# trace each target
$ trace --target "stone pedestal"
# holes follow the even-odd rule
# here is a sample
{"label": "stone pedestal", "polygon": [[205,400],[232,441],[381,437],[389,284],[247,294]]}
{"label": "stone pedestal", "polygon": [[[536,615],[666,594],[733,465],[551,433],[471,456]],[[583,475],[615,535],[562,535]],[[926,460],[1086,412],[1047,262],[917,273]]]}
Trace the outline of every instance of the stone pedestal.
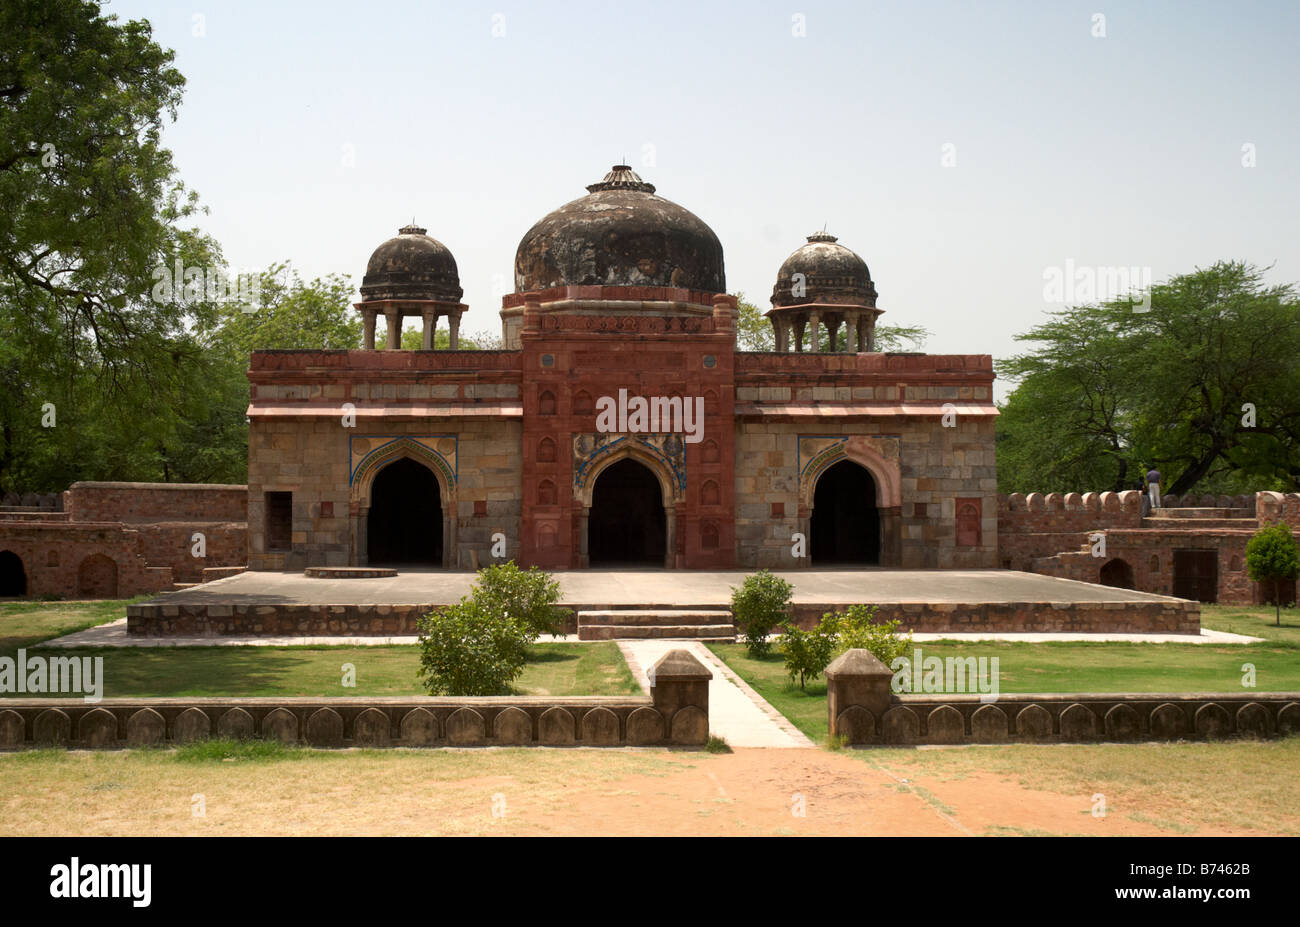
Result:
{"label": "stone pedestal", "polygon": [[831,663],[824,672],[827,684],[829,728],[832,736],[843,736],[849,744],[870,743],[877,740],[880,720],[889,709],[893,695],[891,689],[893,672],[867,649],[850,649]]}

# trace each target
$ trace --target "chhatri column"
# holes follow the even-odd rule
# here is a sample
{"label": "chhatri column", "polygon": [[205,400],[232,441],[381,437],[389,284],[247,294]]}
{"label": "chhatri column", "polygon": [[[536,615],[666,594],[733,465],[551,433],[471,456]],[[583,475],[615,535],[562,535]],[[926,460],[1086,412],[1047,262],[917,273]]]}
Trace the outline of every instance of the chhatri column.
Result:
{"label": "chhatri column", "polygon": [[859,343],[859,330],[860,318],[858,314],[854,313],[846,317],[845,323],[846,327],[846,332],[844,341],[843,350],[848,353],[855,353],[858,349]]}
{"label": "chhatri column", "polygon": [[448,314],[449,330],[449,346],[450,350],[458,350],[460,313]]}
{"label": "chhatri column", "polygon": [[423,323],[423,327],[422,350],[430,350],[434,349],[437,323],[437,313],[431,309],[426,309],[422,311]]}
{"label": "chhatri column", "polygon": [[804,338],[807,322],[805,316],[801,315],[794,320],[795,348],[795,353],[802,353],[804,349]]}
{"label": "chhatri column", "polygon": [[810,333],[809,342],[809,352],[816,353],[820,351],[820,341],[821,315],[819,311],[814,311],[809,313],[809,329]]}
{"label": "chhatri column", "polygon": [[385,313],[387,324],[387,341],[386,345],[388,349],[395,350],[400,349],[401,325],[401,320],[402,316],[400,310],[396,309],[387,309]]}
{"label": "chhatri column", "polygon": [[375,334],[376,312],[373,308],[366,308],[363,303],[359,308],[363,321],[363,349],[373,351],[375,348]]}

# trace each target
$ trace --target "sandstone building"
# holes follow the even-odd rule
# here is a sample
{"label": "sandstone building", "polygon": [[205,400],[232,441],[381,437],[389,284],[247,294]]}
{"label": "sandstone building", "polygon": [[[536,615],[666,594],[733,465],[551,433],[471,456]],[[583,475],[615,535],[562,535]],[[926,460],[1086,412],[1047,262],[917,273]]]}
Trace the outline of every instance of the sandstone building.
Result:
{"label": "sandstone building", "polygon": [[[826,234],[812,235],[778,270],[769,316],[777,339],[775,353],[749,353],[736,350],[736,300],[726,293],[723,245],[705,223],[620,164],[579,198],[545,216],[524,235],[515,257],[515,291],[501,302],[503,351],[456,350],[464,304],[453,254],[413,225],[374,251],[361,286],[364,348],[350,351],[255,352],[251,358],[248,566],[256,571],[390,563],[466,570],[504,556],[551,569],[632,563],[677,568],[784,567],[866,564],[905,567],[992,567],[998,564],[991,356],[890,354],[873,350],[877,292],[864,260]],[[408,317],[424,324],[423,351],[400,350],[400,329]],[[433,351],[435,330],[445,318],[452,349]],[[376,329],[382,316],[387,347],[376,351]]]}

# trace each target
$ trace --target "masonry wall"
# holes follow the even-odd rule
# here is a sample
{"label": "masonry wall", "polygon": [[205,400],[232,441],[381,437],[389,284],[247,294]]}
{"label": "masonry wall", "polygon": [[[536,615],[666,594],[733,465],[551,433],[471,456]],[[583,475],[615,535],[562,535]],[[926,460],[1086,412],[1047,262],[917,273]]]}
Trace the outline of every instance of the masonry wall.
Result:
{"label": "masonry wall", "polygon": [[[878,488],[894,485],[898,497],[880,508],[882,527],[881,565],[905,568],[986,568],[997,563],[996,471],[994,425],[996,411],[991,402],[992,364],[989,355],[929,355],[737,354],[736,519],[738,565],[749,567],[816,567],[815,555],[799,560],[793,556],[791,534],[808,534],[818,467],[845,457],[869,469]],[[974,523],[958,538],[958,506],[974,514]]]}
{"label": "masonry wall", "polygon": [[[300,570],[308,566],[365,565],[365,519],[369,501],[366,479],[370,448],[382,457],[386,447],[403,438],[414,457],[431,468],[439,480],[444,525],[430,528],[444,532],[444,565],[464,569],[491,562],[492,534],[505,534],[508,559],[518,554],[521,487],[518,354],[513,352],[339,351],[335,352],[255,352],[252,359],[253,404],[250,408],[248,565],[253,570]],[[292,492],[292,531],[289,549],[271,550],[267,539],[267,492]]]}
{"label": "masonry wall", "polygon": [[74,522],[120,522],[130,524],[161,522],[244,522],[246,518],[247,487],[242,485],[210,484],[171,484],[112,482],[76,482],[64,493],[64,510]]}
{"label": "masonry wall", "polygon": [[69,599],[88,598],[123,598],[169,590],[174,578],[169,567],[152,564],[144,554],[141,531],[119,524],[82,525],[66,523],[26,521],[0,521],[0,551],[11,551],[20,558],[25,573],[28,597]]}

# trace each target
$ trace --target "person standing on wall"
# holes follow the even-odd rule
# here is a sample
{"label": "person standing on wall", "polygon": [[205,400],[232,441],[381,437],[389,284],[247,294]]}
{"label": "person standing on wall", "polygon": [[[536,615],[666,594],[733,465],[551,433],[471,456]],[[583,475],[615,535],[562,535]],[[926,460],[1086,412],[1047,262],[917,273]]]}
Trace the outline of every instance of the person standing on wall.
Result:
{"label": "person standing on wall", "polygon": [[1161,473],[1152,465],[1146,475],[1150,505],[1153,510],[1161,507],[1160,495],[1161,489]]}

